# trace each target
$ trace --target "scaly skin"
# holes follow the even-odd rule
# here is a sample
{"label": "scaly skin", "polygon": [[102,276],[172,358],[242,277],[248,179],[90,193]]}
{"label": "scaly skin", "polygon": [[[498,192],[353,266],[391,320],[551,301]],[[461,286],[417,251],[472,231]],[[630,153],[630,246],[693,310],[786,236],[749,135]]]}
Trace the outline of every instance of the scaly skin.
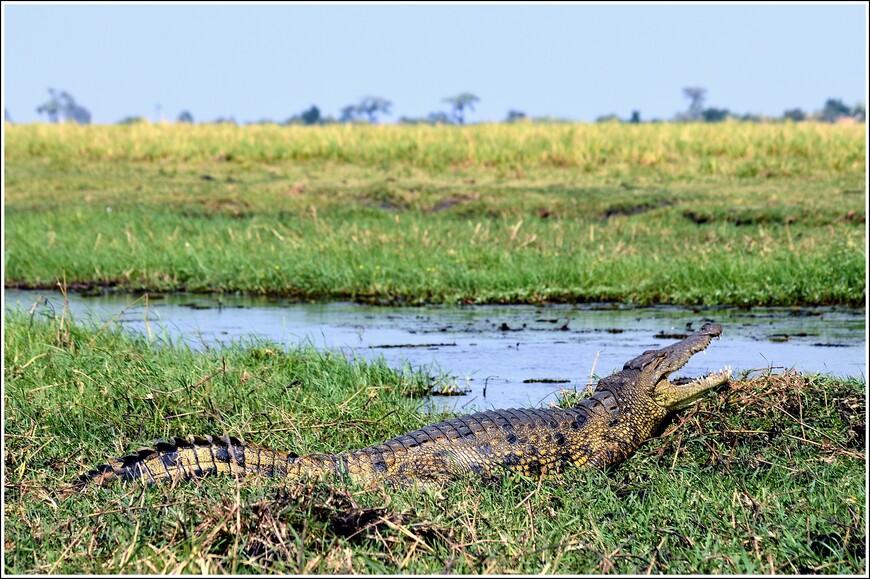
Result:
{"label": "scaly skin", "polygon": [[397,437],[377,445],[337,455],[294,455],[251,446],[235,438],[196,437],[176,438],[112,461],[81,477],[80,487],[90,484],[102,485],[113,479],[156,481],[186,478],[212,473],[244,474],[254,472],[300,480],[327,475],[341,477],[366,486],[404,486],[442,482],[470,472],[491,479],[512,470],[527,475],[556,475],[571,467],[602,467],[620,462],[654,434],[670,411],[689,405],[707,391],[730,380],[730,368],[687,383],[670,383],[668,376],[686,364],[694,354],[705,349],[723,331],[719,324],[708,323],[688,338],[658,350],[650,350],[626,363],[623,370],[600,380],[593,396],[570,408],[492,410],[451,419]]}

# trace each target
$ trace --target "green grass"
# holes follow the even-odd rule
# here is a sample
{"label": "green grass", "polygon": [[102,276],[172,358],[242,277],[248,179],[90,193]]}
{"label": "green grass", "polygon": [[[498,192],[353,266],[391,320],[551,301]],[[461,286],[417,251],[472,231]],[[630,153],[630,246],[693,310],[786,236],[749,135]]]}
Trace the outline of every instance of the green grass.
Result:
{"label": "green grass", "polygon": [[864,304],[866,293],[865,126],[803,125],[484,125],[471,127],[335,126],[324,127],[230,126],[167,126],[95,127],[30,125],[5,127],[6,286],[51,287],[64,278],[71,287],[112,287],[120,290],[230,292],[283,295],[305,299],[451,303],[466,302],[617,301],[640,303],[763,305]]}
{"label": "green grass", "polygon": [[[348,298],[367,301],[512,302],[609,300],[693,304],[863,304],[866,296],[865,126],[727,125],[505,125],[457,127],[4,126],[6,285],[50,287],[62,279],[72,287],[265,293],[309,299]],[[4,571],[11,573],[483,573],[863,573],[866,569],[865,382],[795,374],[744,377],[675,418],[661,435],[616,469],[542,481],[511,478],[493,488],[468,479],[434,491],[364,491],[254,477],[239,481],[216,477],[171,487],[114,486],[65,497],[62,488],[82,472],[155,439],[187,434],[226,434],[297,453],[344,451],[377,442],[444,417],[419,412],[431,380],[422,371],[346,359],[340,354],[254,342],[197,353],[178,345],[154,343],[37,312],[4,316]]]}
{"label": "green grass", "polygon": [[418,412],[429,378],[409,369],[393,370],[379,362],[346,361],[341,355],[255,342],[199,353],[124,335],[115,328],[84,328],[65,317],[38,311],[33,315],[7,312],[4,325],[4,526],[5,573],[446,573],[807,573],[860,574],[866,571],[865,382],[792,374],[743,377],[675,418],[662,433],[621,466],[607,471],[576,471],[560,480],[509,479],[495,488],[464,480],[435,491],[363,491],[253,477],[238,480],[216,477],[170,486],[119,485],[65,497],[60,489],[82,472],[157,438],[193,433],[229,433],[259,444],[300,453],[339,451],[370,444],[442,418]]}

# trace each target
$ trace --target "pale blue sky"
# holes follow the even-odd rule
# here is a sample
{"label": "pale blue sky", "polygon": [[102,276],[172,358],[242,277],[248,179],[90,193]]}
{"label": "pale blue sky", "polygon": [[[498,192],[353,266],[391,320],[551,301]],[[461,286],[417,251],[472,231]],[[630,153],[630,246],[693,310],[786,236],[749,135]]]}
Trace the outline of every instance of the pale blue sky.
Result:
{"label": "pale blue sky", "polygon": [[536,116],[552,116],[588,121],[611,112],[625,118],[638,109],[643,119],[667,119],[688,107],[681,88],[696,85],[708,88],[707,106],[777,116],[788,108],[820,109],[827,98],[842,98],[848,105],[866,101],[867,10],[864,5],[417,5],[32,5],[3,3],[3,105],[16,123],[43,120],[34,109],[48,99],[48,87],[67,90],[92,113],[95,123],[113,123],[131,114],[156,119],[159,104],[164,118],[174,120],[182,110],[189,110],[198,122],[231,116],[243,123],[266,118],[281,121],[315,103],[325,115],[338,116],[341,108],[371,94],[393,100],[393,113],[386,121],[448,109],[443,99],[469,90],[481,99],[468,121],[502,120],[511,108]]}

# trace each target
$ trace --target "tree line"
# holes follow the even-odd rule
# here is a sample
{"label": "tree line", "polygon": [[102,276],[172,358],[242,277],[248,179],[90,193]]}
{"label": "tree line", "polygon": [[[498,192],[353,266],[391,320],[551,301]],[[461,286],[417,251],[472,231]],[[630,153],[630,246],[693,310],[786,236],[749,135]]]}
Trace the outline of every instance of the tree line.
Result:
{"label": "tree line", "polygon": [[[735,113],[726,108],[706,107],[707,90],[702,87],[685,87],[682,94],[690,101],[687,110],[676,113],[673,118],[666,121],[659,119],[642,120],[640,110],[634,110],[627,119],[611,114],[599,116],[595,122],[615,122],[630,123],[653,122],[697,122],[714,123],[729,120],[740,122],[812,121],[833,123],[846,121],[862,123],[866,121],[865,103],[858,103],[851,107],[845,104],[842,99],[828,98],[820,110],[809,113],[800,108],[786,109],[780,117],[770,117],[749,113]],[[367,96],[355,103],[343,107],[338,118],[323,115],[319,107],[315,105],[280,122],[263,119],[253,124],[322,125],[340,123],[352,123],[375,124],[381,122],[382,117],[391,115],[392,101],[381,97]],[[441,101],[449,106],[447,110],[433,111],[425,117],[401,117],[396,121],[400,124],[445,124],[466,125],[466,116],[481,99],[471,92],[464,92],[454,96],[445,98]],[[71,122],[90,125],[91,113],[67,92],[49,89],[50,99],[35,109],[37,113],[46,116],[50,123]],[[571,122],[570,120],[551,117],[531,117],[522,111],[511,109],[502,122]],[[118,121],[118,124],[131,124],[149,121],[143,116],[128,116]],[[177,116],[176,123],[195,123],[192,112],[184,111]],[[210,122],[236,124],[234,117],[220,117]],[[8,110],[4,110],[4,120],[11,123],[12,119]]]}

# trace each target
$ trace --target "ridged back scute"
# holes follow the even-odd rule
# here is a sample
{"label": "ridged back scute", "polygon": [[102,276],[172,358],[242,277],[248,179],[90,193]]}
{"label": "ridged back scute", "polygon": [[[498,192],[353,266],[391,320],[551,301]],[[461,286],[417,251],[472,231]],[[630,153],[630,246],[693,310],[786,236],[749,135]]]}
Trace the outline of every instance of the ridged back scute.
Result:
{"label": "ridged back scute", "polygon": [[[245,451],[247,446],[244,440],[230,436],[192,435],[187,437],[173,437],[169,440],[156,440],[152,446],[140,448],[133,452],[101,465],[81,476],[72,485],[79,490],[90,484],[101,486],[114,479],[129,481],[141,478],[148,482],[173,478],[179,471],[183,477],[199,476],[216,469],[218,464],[227,464],[234,463],[237,468],[245,469]],[[205,465],[201,465],[199,455],[207,451],[208,458]]]}

